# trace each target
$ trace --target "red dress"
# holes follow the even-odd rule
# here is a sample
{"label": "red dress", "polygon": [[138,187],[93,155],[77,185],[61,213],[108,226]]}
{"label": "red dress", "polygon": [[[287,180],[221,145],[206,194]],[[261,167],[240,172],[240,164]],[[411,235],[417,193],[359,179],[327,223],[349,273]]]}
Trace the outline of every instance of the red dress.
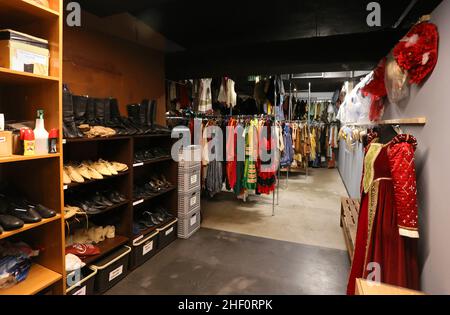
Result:
{"label": "red dress", "polygon": [[[355,283],[357,278],[362,278],[407,288],[419,290],[419,278],[417,250],[418,232],[417,197],[414,155],[417,144],[415,137],[407,135],[399,135],[386,145],[373,142],[367,147],[364,165],[361,205],[353,261],[347,290],[347,294],[351,295],[355,294]],[[373,271],[378,271],[379,278],[372,278],[377,273]]]}

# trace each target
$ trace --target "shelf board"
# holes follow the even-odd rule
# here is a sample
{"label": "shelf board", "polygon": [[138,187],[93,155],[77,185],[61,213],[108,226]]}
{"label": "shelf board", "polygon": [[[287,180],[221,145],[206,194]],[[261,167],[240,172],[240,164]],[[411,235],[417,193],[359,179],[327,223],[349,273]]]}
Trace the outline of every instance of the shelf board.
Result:
{"label": "shelf board", "polygon": [[47,159],[56,158],[60,157],[60,152],[56,154],[39,155],[31,156],[14,155],[7,157],[0,157],[0,164],[9,163],[21,162],[34,160]]}
{"label": "shelf board", "polygon": [[51,76],[46,76],[40,75],[24,72],[12,70],[0,67],[0,83],[11,84],[26,84],[24,85],[38,84],[48,82],[54,82],[59,83],[59,78]]}
{"label": "shelf board", "polygon": [[3,239],[7,238],[25,231],[30,230],[49,223],[56,221],[61,219],[61,215],[57,214],[54,218],[44,219],[40,222],[32,224],[26,224],[20,229],[19,229],[12,231],[5,231],[1,234],[0,235],[0,240]]}
{"label": "shelf board", "polygon": [[8,18],[12,16],[18,15],[19,16],[27,21],[31,21],[37,19],[54,19],[60,16],[59,12],[52,9],[46,6],[40,4],[32,0],[14,0],[16,1],[8,0],[0,0],[0,13],[1,11],[0,17],[2,18],[6,16]]}
{"label": "shelf board", "polygon": [[129,136],[114,136],[113,137],[109,137],[85,138],[81,138],[65,139],[64,138],[63,143],[67,144],[70,143],[81,143],[88,142],[107,141],[126,140],[128,140],[132,138]]}
{"label": "shelf board", "polygon": [[38,293],[54,284],[58,281],[62,279],[62,275],[57,273],[38,264],[33,264],[30,270],[27,278],[22,282],[10,288],[6,289],[0,289],[0,295],[33,295]]}
{"label": "shelf board", "polygon": [[149,165],[161,162],[170,161],[173,159],[169,156],[167,157],[163,157],[146,161],[139,163],[132,164],[134,168],[141,167],[147,165]]}
{"label": "shelf board", "polygon": [[121,172],[117,175],[109,176],[104,176],[104,178],[100,180],[85,180],[85,182],[81,183],[71,182],[73,183],[64,186],[64,190],[70,189],[76,187],[78,187],[86,185],[93,183],[97,183],[105,181],[111,179],[122,177],[131,173],[129,172],[131,171],[127,170],[129,171]]}
{"label": "shelf board", "polygon": [[137,135],[134,136],[132,137],[140,139],[145,138],[156,138],[171,137],[171,133],[167,133],[165,134],[151,134],[141,135]]}
{"label": "shelf board", "polygon": [[88,257],[82,260],[87,265],[89,265],[107,255],[116,249],[123,245],[127,244],[129,240],[127,237],[116,235],[117,236],[113,239],[106,239],[102,242],[98,244],[95,245],[99,248],[101,253],[98,255]]}
{"label": "shelf board", "polygon": [[168,193],[173,191],[177,188],[174,186],[172,187],[160,192],[148,197],[140,199],[137,199],[133,201],[133,206],[137,206],[145,202],[153,199]]}

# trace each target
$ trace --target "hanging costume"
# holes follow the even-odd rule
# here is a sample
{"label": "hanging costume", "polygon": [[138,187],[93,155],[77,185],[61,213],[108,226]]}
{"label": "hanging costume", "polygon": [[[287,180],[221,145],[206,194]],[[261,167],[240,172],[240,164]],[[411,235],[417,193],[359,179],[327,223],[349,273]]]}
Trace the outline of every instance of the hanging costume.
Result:
{"label": "hanging costume", "polygon": [[366,151],[363,174],[361,203],[354,255],[348,286],[347,293],[351,295],[355,294],[355,284],[357,277],[366,279],[373,270],[373,263],[379,264],[381,279],[377,279],[383,283],[418,290],[419,286],[419,276],[417,250],[418,232],[418,217],[416,180],[414,154],[417,144],[416,139],[409,135],[399,135],[386,145],[382,145],[371,140]]}

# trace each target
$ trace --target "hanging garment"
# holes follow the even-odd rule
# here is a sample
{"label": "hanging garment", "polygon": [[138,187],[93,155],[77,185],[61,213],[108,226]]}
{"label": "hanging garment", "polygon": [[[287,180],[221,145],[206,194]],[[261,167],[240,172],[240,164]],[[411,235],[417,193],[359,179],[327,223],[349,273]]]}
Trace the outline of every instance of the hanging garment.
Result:
{"label": "hanging garment", "polygon": [[206,182],[206,189],[205,189],[210,197],[213,198],[216,194],[221,192],[222,191],[223,183],[223,174],[222,176],[223,167],[222,162],[215,160],[212,161],[208,164]]}
{"label": "hanging garment", "polygon": [[237,95],[235,91],[235,83],[232,79],[228,78],[224,78],[221,85],[218,97],[219,102],[224,104],[228,107],[235,107],[237,103]]}
{"label": "hanging garment", "polygon": [[[417,251],[418,231],[418,218],[416,180],[414,154],[417,144],[416,139],[408,135],[398,135],[386,146],[370,140],[365,157],[362,184],[362,194],[354,256],[348,286],[347,293],[351,295],[355,294],[355,282],[357,278],[367,278],[370,272],[373,272],[373,263],[378,264],[381,278],[377,280],[387,284],[418,290],[419,286],[419,275]],[[369,140],[375,138],[369,135]]]}
{"label": "hanging garment", "polygon": [[258,142],[257,135],[257,129],[258,121],[254,118],[250,123],[250,125],[246,129],[246,157],[244,175],[244,188],[248,190],[252,190],[252,191],[256,190],[257,180],[257,172],[256,168],[257,154],[257,146]]}
{"label": "hanging garment", "polygon": [[283,152],[280,163],[282,168],[290,167],[294,160],[294,152],[291,133],[291,129],[286,123],[283,129],[283,137],[285,145],[285,149]]}
{"label": "hanging garment", "polygon": [[[275,190],[276,178],[277,165],[277,161],[263,161],[260,159],[258,159],[257,166],[258,179],[257,188],[258,193],[263,194],[270,194]],[[267,121],[262,125],[267,128],[267,134],[261,137],[261,129],[259,132],[260,136],[259,137],[260,141],[259,146],[259,157],[263,156],[263,152],[270,153],[274,150],[276,150],[276,139],[272,139],[272,125],[270,121]],[[262,127],[260,124],[260,128]]]}
{"label": "hanging garment", "polygon": [[204,112],[211,111],[212,109],[212,98],[211,85],[212,79],[202,79],[200,80],[199,93],[199,102],[198,111],[200,112]]}
{"label": "hanging garment", "polygon": [[227,141],[226,150],[227,157],[226,168],[227,178],[230,189],[234,189],[237,180],[236,175],[237,160],[236,149],[237,136],[235,130],[237,125],[237,121],[233,119],[230,119],[228,126],[226,140]]}

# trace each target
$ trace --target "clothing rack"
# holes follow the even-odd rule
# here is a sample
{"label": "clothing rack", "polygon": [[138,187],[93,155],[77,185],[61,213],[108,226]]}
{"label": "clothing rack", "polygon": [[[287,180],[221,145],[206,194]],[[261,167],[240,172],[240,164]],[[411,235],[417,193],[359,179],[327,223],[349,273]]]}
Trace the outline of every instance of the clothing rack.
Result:
{"label": "clothing rack", "polygon": [[[179,120],[202,119],[202,120],[217,119],[225,119],[229,118],[240,119],[274,119],[274,124],[277,125],[277,120],[276,115],[218,115],[210,115],[196,112],[191,116],[182,116],[184,117],[177,116],[172,117],[170,116],[165,119]],[[277,189],[277,205],[279,202],[279,182],[280,168],[278,168],[278,174],[276,182],[276,187],[273,192],[272,212],[272,216],[275,216],[275,192]],[[275,93],[275,100],[276,98],[276,91]]]}

